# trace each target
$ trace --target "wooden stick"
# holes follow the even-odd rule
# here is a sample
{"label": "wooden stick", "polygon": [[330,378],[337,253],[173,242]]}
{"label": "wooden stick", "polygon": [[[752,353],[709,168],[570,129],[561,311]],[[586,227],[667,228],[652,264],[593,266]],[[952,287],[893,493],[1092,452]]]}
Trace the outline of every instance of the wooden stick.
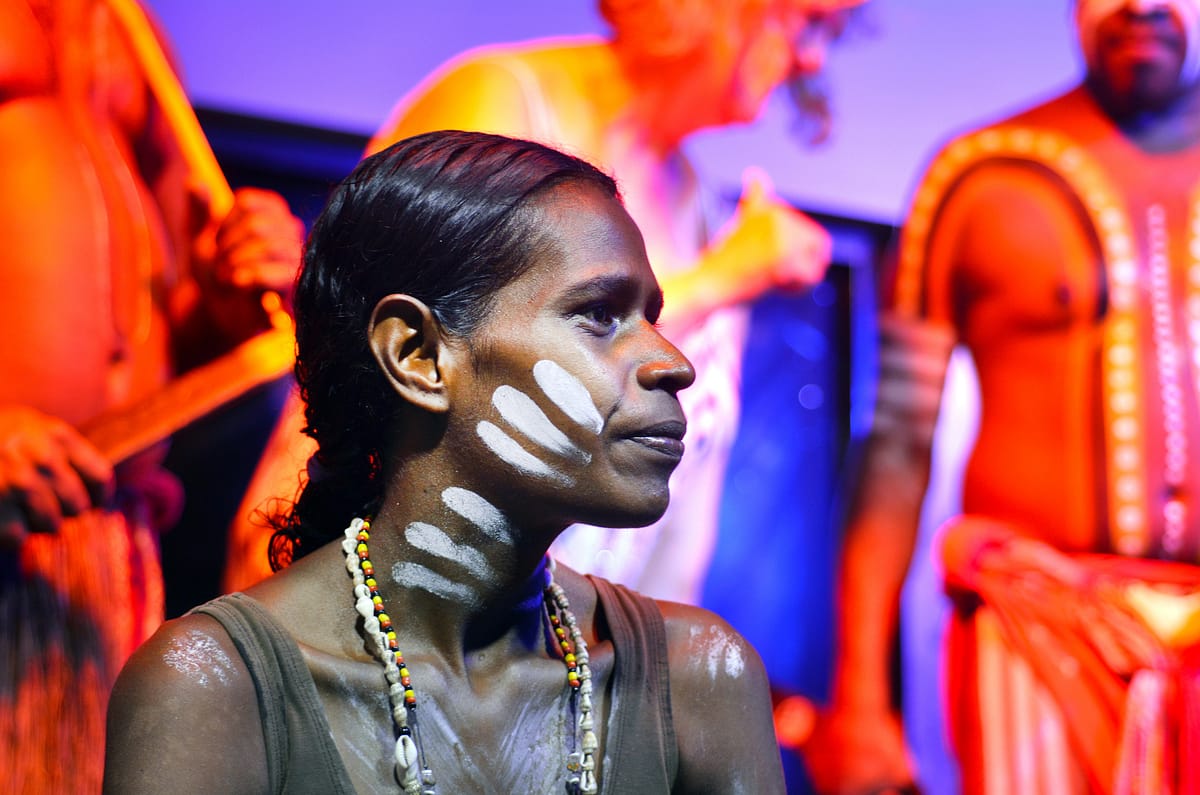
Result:
{"label": "wooden stick", "polygon": [[290,329],[271,329],[243,343],[227,354],[184,373],[145,399],[101,415],[83,426],[81,431],[110,461],[119,462],[161,441],[192,422],[257,387],[279,378],[291,370],[294,360],[294,338]]}
{"label": "wooden stick", "polygon": [[[277,293],[266,292],[262,302],[273,327],[213,361],[181,375],[147,398],[104,414],[83,426],[82,431],[111,461],[118,462],[166,438],[183,427],[257,387],[287,374],[293,366],[295,345],[291,322]],[[108,0],[108,4],[120,23],[151,90],[177,140],[183,158],[193,178],[207,190],[212,216],[222,218],[233,208],[234,195],[211,148],[187,96],[165,54],[152,25],[136,0]]]}

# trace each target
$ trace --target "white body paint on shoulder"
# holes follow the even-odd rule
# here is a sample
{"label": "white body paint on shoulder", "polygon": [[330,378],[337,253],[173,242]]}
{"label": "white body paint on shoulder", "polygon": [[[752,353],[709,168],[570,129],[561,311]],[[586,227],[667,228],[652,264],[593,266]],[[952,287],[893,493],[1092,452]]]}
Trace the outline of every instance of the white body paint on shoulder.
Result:
{"label": "white body paint on shoulder", "polygon": [[533,376],[547,397],[576,423],[598,434],[603,427],[603,420],[586,387],[579,379],[551,360],[540,360],[533,366]]}
{"label": "white body paint on shoulder", "polygon": [[493,572],[484,555],[469,545],[456,544],[444,531],[437,527],[423,522],[413,522],[405,528],[405,538],[412,546],[425,552],[457,563],[479,579],[486,580],[490,578]]}
{"label": "white body paint on shoulder", "polygon": [[745,667],[745,659],[737,637],[716,626],[711,626],[706,628],[693,627],[690,632],[692,643],[699,647],[700,654],[696,657],[703,660],[710,678],[716,681],[720,675],[736,679],[742,675]]}
{"label": "white body paint on shoulder", "polygon": [[471,491],[458,487],[449,487],[442,492],[443,503],[451,510],[477,527],[488,536],[499,542],[509,545],[514,543],[510,524],[502,512],[481,496]]}
{"label": "white body paint on shoulder", "polygon": [[233,674],[232,662],[220,645],[210,634],[197,630],[190,630],[184,638],[173,638],[163,656],[164,663],[179,672],[187,675],[201,687],[209,687],[210,676],[223,684],[228,684]]}
{"label": "white body paint on shoulder", "polygon": [[503,418],[514,428],[536,444],[556,454],[586,463],[590,463],[591,455],[573,444],[561,430],[555,426],[547,416],[529,396],[509,385],[502,385],[496,389],[493,395],[492,402]]}

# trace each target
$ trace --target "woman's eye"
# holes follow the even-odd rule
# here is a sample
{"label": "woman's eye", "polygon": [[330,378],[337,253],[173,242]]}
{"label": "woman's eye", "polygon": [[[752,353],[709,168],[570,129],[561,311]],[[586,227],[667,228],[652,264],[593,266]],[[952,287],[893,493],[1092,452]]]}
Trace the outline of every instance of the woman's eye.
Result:
{"label": "woman's eye", "polygon": [[615,314],[612,308],[605,304],[597,304],[584,309],[580,314],[593,325],[606,329],[610,329],[616,325],[617,319]]}

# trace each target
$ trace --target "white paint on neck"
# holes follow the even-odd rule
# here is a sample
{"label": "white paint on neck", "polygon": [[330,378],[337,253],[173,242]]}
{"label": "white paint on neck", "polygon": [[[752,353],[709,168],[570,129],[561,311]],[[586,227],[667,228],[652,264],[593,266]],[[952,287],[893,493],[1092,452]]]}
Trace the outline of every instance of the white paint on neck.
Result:
{"label": "white paint on neck", "polygon": [[228,684],[234,672],[231,660],[215,639],[206,633],[198,630],[191,630],[182,638],[173,638],[162,658],[164,663],[179,672],[189,677],[201,687],[209,687],[210,675],[223,684]]}
{"label": "white paint on neck", "polygon": [[477,550],[467,545],[457,544],[440,528],[423,522],[412,522],[405,528],[405,538],[412,546],[427,553],[453,562],[463,567],[477,578],[485,581],[492,578],[493,571],[485,556]]}
{"label": "white paint on neck", "polygon": [[454,512],[478,528],[489,537],[506,545],[512,545],[514,542],[510,523],[500,510],[478,494],[459,487],[449,487],[442,492],[443,503]]}
{"label": "white paint on neck", "polygon": [[420,564],[409,561],[401,561],[394,564],[392,571],[393,580],[405,587],[420,589],[452,602],[472,604],[478,601],[480,595],[472,587],[452,580]]}
{"label": "white paint on neck", "polygon": [[591,461],[591,456],[571,442],[563,432],[559,430],[529,396],[508,385],[502,385],[495,390],[492,400],[493,404],[508,423],[533,442],[553,453],[587,463]]}
{"label": "white paint on neck", "polygon": [[487,446],[502,460],[526,474],[554,481],[569,486],[574,484],[573,479],[553,469],[547,464],[523,449],[520,444],[501,429],[487,421],[481,421],[477,426],[477,433]]}
{"label": "white paint on neck", "polygon": [[576,423],[598,434],[603,426],[603,420],[586,387],[581,381],[552,360],[540,360],[533,366],[533,376],[547,397]]}

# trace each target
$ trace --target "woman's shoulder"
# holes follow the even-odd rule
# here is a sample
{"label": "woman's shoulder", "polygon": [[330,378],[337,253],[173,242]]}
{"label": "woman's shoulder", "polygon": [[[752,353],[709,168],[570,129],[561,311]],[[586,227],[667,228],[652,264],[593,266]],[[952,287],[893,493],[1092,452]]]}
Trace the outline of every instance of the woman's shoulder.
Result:
{"label": "woman's shoulder", "polygon": [[266,782],[265,753],[254,682],[231,637],[217,620],[204,614],[190,614],[163,624],[133,655],[119,674],[109,705],[105,789],[124,792],[161,791],[162,782],[195,775],[212,784],[214,791],[239,791]]}
{"label": "woman's shoulder", "polygon": [[657,601],[664,620],[673,680],[677,677],[681,680],[704,687],[714,686],[727,687],[736,685],[744,680],[752,684],[765,681],[765,672],[760,656],[753,646],[721,616],[701,607],[666,601]]}

